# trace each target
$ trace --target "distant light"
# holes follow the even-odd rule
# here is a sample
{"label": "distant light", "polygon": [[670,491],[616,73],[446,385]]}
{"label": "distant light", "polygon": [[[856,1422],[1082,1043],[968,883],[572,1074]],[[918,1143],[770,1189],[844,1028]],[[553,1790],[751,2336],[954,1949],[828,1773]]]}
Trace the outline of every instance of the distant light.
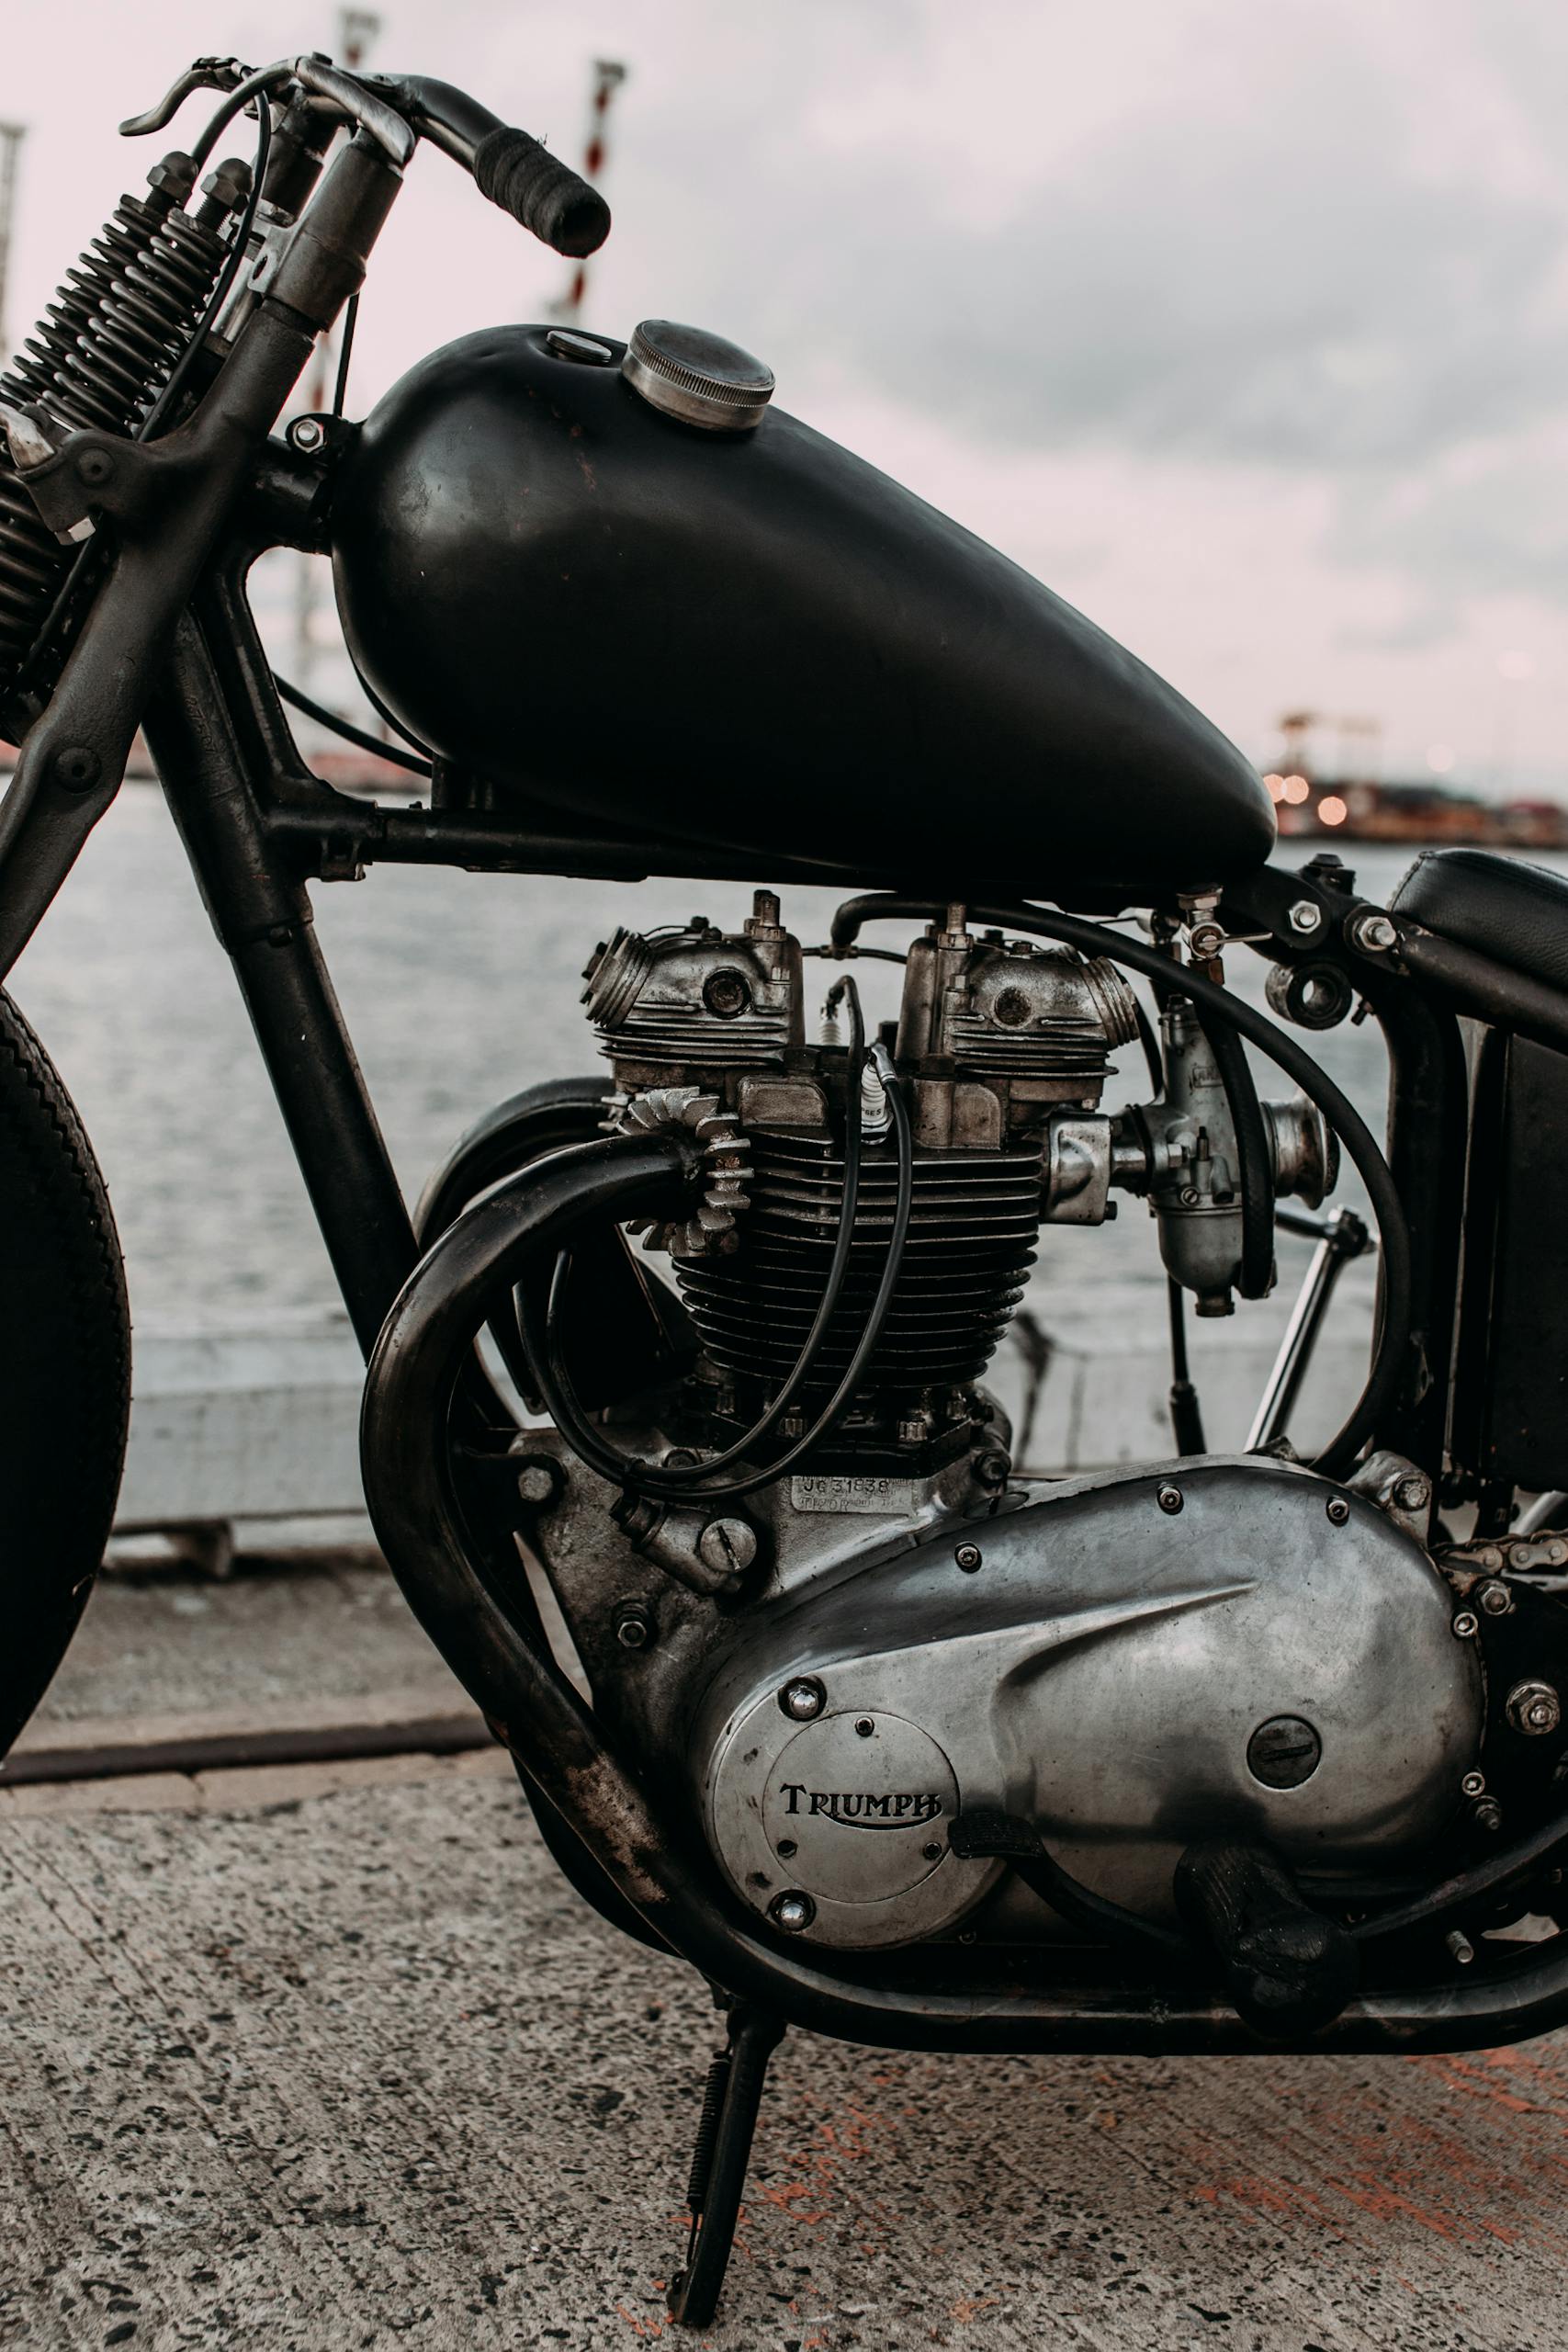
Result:
{"label": "distant light", "polygon": [[1445,775],[1451,771],[1455,763],[1455,753],[1452,748],[1445,743],[1438,742],[1428,745],[1426,754],[1427,763],[1430,771],[1436,775]]}
{"label": "distant light", "polygon": [[1535,671],[1535,664],[1530,653],[1521,650],[1510,650],[1498,654],[1497,666],[1500,675],[1512,680],[1521,681],[1533,677]]}
{"label": "distant light", "polygon": [[1266,775],[1263,779],[1272,800],[1277,803],[1282,797],[1284,779],[1280,774],[1271,772]]}
{"label": "distant light", "polygon": [[1321,823],[1326,826],[1337,827],[1345,821],[1348,812],[1345,800],[1338,796],[1330,794],[1319,802],[1316,813]]}
{"label": "distant light", "polygon": [[1280,796],[1284,801],[1292,806],[1298,806],[1305,802],[1309,797],[1310,786],[1306,778],[1296,773],[1283,778],[1281,782]]}

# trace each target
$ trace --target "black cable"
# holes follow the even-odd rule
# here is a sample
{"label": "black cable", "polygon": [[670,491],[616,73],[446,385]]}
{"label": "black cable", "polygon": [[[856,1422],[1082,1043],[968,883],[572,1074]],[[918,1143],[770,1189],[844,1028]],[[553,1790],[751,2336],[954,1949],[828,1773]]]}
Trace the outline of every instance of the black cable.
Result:
{"label": "black cable", "polygon": [[429,763],[412,753],[387,743],[314,700],[275,671],[273,682],[282,700],[351,742],[398,767],[427,778],[433,774]]}
{"label": "black cable", "polygon": [[1144,1054],[1153,1095],[1157,1098],[1163,1096],[1165,1085],[1165,1073],[1157,1036],[1141,1001],[1134,998],[1134,1008],[1139,1041]]}
{"label": "black cable", "polygon": [[[1204,1007],[1244,1035],[1303,1089],[1338,1135],[1367,1188],[1382,1239],[1380,1318],[1369,1377],[1346,1423],[1311,1465],[1324,1476],[1337,1477],[1350,1468],[1386,1411],[1406,1372],[1410,1333],[1412,1286],[1409,1233],[1402,1201],[1386,1160],[1360,1115],[1337,1086],[1295,1039],[1242,1001],[1188,967],[1179,971],[1179,987],[1202,1014]],[[1174,985],[1171,961],[1156,947],[1086,920],[1029,905],[1000,907],[970,905],[970,916],[983,922],[1037,933],[1137,969],[1165,989]],[[874,894],[847,901],[836,912],[830,935],[836,947],[850,944],[863,921],[887,918],[929,920],[942,911],[932,901],[891,894]]]}
{"label": "black cable", "polygon": [[[881,960],[900,965],[906,965],[908,959],[903,952],[856,946],[850,950],[850,960]],[[803,946],[800,951],[802,956],[838,958],[838,952],[831,944],[826,944]]]}
{"label": "black cable", "polygon": [[[1236,1286],[1244,1299],[1266,1297],[1272,1286],[1274,1269],[1274,1196],[1272,1155],[1269,1134],[1244,1047],[1224,1024],[1199,1020],[1199,1025],[1215,1060],[1235,1135],[1242,1227],[1241,1259]],[[1162,1010],[1170,1000],[1182,995],[1182,967],[1171,962],[1168,983],[1155,987]],[[1164,1070],[1150,1049],[1155,1040],[1144,1017],[1145,1048],[1156,1092],[1164,1091]]]}
{"label": "black cable", "polygon": [[[134,437],[140,442],[150,441],[181,393],[244,263],[261,195],[272,139],[270,102],[264,94],[258,99],[258,137],[252,183],[234,239],[203,312],[168,380]],[[198,170],[222,123],[211,126],[197,158]]]}
{"label": "black cable", "polygon": [[[737,1499],[775,1481],[829,1435],[852,1402],[886,1325],[900,1269],[913,1205],[913,1142],[909,1114],[897,1080],[886,1085],[886,1097],[893,1119],[898,1163],[897,1188],[888,1247],[877,1292],[865,1325],[840,1384],[812,1427],[779,1457],[762,1469],[716,1487],[694,1486],[683,1491],[694,1503]],[[558,1256],[551,1282],[543,1363],[536,1364],[536,1383],[548,1412],[575,1451],[602,1475],[637,1491],[641,1466],[610,1449],[579,1406],[564,1366],[560,1337],[566,1283],[570,1274],[570,1253],[563,1250]],[[691,1475],[701,1478],[700,1465]]]}
{"label": "black cable", "polygon": [[[673,1498],[692,1495],[698,1481],[740,1462],[771,1434],[817,1366],[850,1271],[859,1202],[863,1126],[861,1079],[866,1057],[863,1014],[855,983],[846,976],[835,983],[829,1002],[843,995],[850,1007],[851,1038],[846,1071],[844,1168],[839,1207],[839,1225],[823,1291],[805,1341],[786,1378],[758,1420],[739,1438],[710,1460],[672,1469],[649,1464],[635,1464],[637,1490]],[[546,1354],[564,1362],[564,1348],[556,1346],[563,1319],[553,1297],[547,1314]],[[570,1267],[561,1278],[562,1300]],[[601,1439],[605,1455],[614,1451]]]}
{"label": "black cable", "polygon": [[1348,1931],[1359,1942],[1378,1941],[1438,1923],[1444,1917],[1496,1893],[1517,1876],[1543,1863],[1568,1842],[1568,1817],[1561,1815],[1510,1849],[1492,1856],[1471,1870],[1441,1883],[1397,1908],[1358,1923]]}
{"label": "black cable", "polygon": [[1199,1395],[1190,1376],[1185,1314],[1185,1293],[1174,1277],[1168,1277],[1168,1301],[1172,1373],[1168,1407],[1173,1436],[1179,1453],[1185,1456],[1199,1456],[1207,1452]]}
{"label": "black cable", "polygon": [[1270,1144],[1251,1069],[1240,1037],[1221,1021],[1199,1022],[1217,1066],[1227,1102],[1236,1139],[1241,1204],[1242,1243],[1237,1288],[1243,1298],[1257,1299],[1267,1295],[1272,1285],[1274,1259],[1274,1188]]}
{"label": "black cable", "polygon": [[423,759],[433,763],[436,756],[431,746],[427,744],[399,718],[385,704],[353,660],[351,652],[350,659],[359,685],[378,715]]}
{"label": "black cable", "polygon": [[331,413],[335,419],[343,416],[352,352],[361,294],[356,290],[349,299],[344,311],[339,358]]}

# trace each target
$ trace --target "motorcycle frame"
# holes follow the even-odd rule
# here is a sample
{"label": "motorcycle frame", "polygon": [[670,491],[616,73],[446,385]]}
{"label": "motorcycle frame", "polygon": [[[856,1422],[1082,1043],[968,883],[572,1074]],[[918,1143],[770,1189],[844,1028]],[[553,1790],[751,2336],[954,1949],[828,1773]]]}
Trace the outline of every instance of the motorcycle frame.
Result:
{"label": "motorcycle frame", "polygon": [[[389,862],[636,880],[658,874],[755,881],[754,859],[726,842],[678,844],[607,830],[564,831],[548,812],[513,801],[498,808],[482,785],[436,762],[430,807],[383,807],[343,795],[310,774],[297,749],[244,594],[249,565],[267,548],[331,549],[331,451],[312,460],[267,437],[321,332],[357,285],[400,175],[362,134],[335,159],[288,259],[187,424],[151,446],[84,432],[69,435],[39,481],[56,528],[78,514],[114,526],[109,562],[53,695],[28,731],[0,818],[0,978],[7,973],[118,789],[136,727],[141,724],[213,926],[230,956],[355,1330],[368,1358],[418,1261],[417,1242],[313,928],[309,888]],[[709,1860],[653,1807],[526,1626],[496,1623],[464,1679],[507,1737],[568,1875],[613,1919],[685,1956],[724,1988],[812,2030],[889,2046],[982,2050],[1246,2051],[1261,2045],[1232,2010],[1204,1996],[1100,1980],[1043,1990],[1028,1983],[1029,1958],[916,1951],[872,1970],[770,1939],[725,1893]],[[1438,1476],[1443,1462],[1463,1221],[1469,1099],[1460,1012],[1568,1050],[1568,998],[1405,925],[1397,962],[1350,944],[1359,900],[1332,873],[1269,868],[1225,892],[1225,921],[1273,960],[1333,962],[1372,1007],[1391,1058],[1389,1159],[1411,1231],[1417,1347],[1378,1443]],[[1366,1995],[1309,2044],[1316,2050],[1455,2048],[1526,2038],[1568,2018],[1568,1935],[1477,1981]],[[770,857],[769,881],[929,889],[890,842],[885,872]],[[440,1516],[439,1431],[409,1471],[412,1512]],[[406,1558],[396,1565],[427,1624],[446,1605]],[[1018,879],[979,871],[942,897],[1009,894]],[[677,1175],[665,1160],[639,1168],[644,1184]]]}

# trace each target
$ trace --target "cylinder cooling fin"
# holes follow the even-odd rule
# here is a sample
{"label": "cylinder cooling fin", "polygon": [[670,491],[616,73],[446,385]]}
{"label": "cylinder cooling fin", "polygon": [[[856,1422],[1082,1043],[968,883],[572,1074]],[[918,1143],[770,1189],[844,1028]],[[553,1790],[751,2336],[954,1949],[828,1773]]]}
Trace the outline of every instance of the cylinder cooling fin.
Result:
{"label": "cylinder cooling fin", "polygon": [[[901,1398],[922,1389],[950,1389],[980,1377],[1022,1295],[1034,1255],[1041,1208],[1037,1151],[917,1152],[913,1211],[900,1273],[883,1340],[870,1360],[867,1385]],[[738,1378],[778,1382],[798,1356],[823,1290],[827,1263],[837,1234],[843,1182],[842,1148],[829,1134],[753,1133],[748,1204],[733,1254],[673,1261],[682,1295],[710,1359]],[[893,1213],[896,1174],[892,1153],[885,1147],[867,1152],[863,1167],[850,1273],[814,1383],[826,1392],[842,1373],[863,1328],[880,1276]]]}

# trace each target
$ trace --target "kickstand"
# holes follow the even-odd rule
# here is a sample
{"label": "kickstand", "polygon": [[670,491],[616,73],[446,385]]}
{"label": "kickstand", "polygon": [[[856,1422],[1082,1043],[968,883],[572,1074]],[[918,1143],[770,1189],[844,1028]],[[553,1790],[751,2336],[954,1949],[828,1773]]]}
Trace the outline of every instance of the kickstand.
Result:
{"label": "kickstand", "polygon": [[782,2018],[748,2004],[738,2001],[728,2009],[726,2047],[715,2055],[707,2078],[688,2187],[691,2230],[684,2267],[671,2280],[667,2301],[672,2319],[679,2324],[698,2329],[711,2324],[728,2264],[769,2060],[785,2030]]}

